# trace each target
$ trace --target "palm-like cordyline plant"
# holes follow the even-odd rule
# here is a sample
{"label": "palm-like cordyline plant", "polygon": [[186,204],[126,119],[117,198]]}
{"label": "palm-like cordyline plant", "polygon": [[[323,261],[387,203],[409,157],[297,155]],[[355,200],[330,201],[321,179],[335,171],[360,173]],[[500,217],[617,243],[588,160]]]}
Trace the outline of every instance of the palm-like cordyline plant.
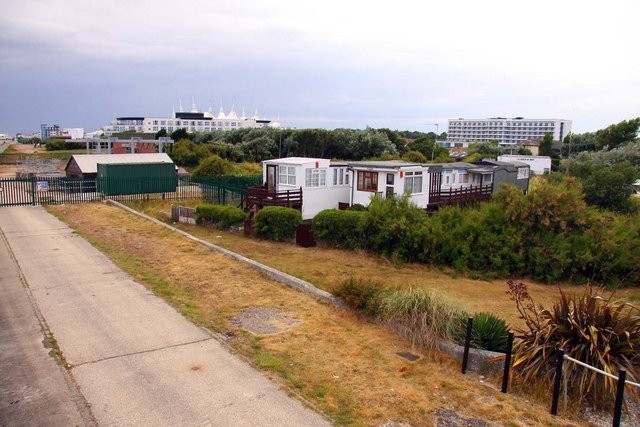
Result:
{"label": "palm-like cordyline plant", "polygon": [[[588,286],[582,296],[568,296],[561,291],[559,298],[549,310],[536,305],[528,293],[526,285],[509,281],[509,292],[526,326],[516,330],[518,340],[514,345],[514,369],[528,382],[536,380],[553,381],[556,354],[558,349],[563,349],[568,356],[614,375],[621,369],[627,370],[627,380],[636,381],[640,378],[640,309],[627,303],[618,303],[598,295],[599,289]],[[580,400],[587,398],[595,406],[604,406],[605,402],[614,400],[616,381],[573,363],[566,363],[565,374],[572,390]],[[628,389],[636,398],[640,397],[636,389]],[[604,398],[611,395],[611,399]]]}

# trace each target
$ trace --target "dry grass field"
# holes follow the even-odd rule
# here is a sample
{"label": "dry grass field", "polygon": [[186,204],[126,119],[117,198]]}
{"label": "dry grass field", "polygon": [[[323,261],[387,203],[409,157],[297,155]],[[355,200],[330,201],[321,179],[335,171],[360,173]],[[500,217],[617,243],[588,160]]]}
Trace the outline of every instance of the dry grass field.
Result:
{"label": "dry grass field", "polygon": [[[341,282],[351,277],[371,279],[389,287],[403,289],[425,287],[442,295],[471,313],[482,311],[488,311],[496,314],[508,321],[510,325],[517,325],[519,320],[515,306],[506,293],[508,287],[505,280],[495,280],[490,282],[455,276],[449,271],[440,270],[417,264],[396,265],[388,260],[367,253],[323,248],[303,248],[292,244],[272,242],[246,237],[241,234],[209,228],[183,224],[173,225],[203,239],[312,283],[317,287],[331,292]],[[566,293],[582,293],[584,286],[562,285],[547,285],[525,280],[521,280],[529,286],[529,292],[537,303],[548,307],[559,294],[559,289]],[[136,209],[158,219],[167,219],[161,212],[169,212],[171,203],[154,202],[131,205]],[[630,302],[640,302],[640,287],[614,290],[614,298]],[[603,294],[610,295],[611,291]]]}
{"label": "dry grass field", "polygon": [[[292,394],[300,397],[340,425],[376,425],[392,420],[416,426],[435,425],[437,409],[450,408],[465,417],[479,418],[496,425],[518,426],[583,425],[576,412],[565,414],[566,418],[555,418],[548,415],[549,397],[548,391],[540,391],[540,397],[516,393],[504,395],[499,391],[498,378],[481,379],[476,373],[460,374],[458,362],[442,354],[423,351],[423,358],[413,363],[395,355],[401,351],[421,352],[407,341],[390,332],[384,326],[372,323],[272,280],[250,268],[148,221],[138,218],[116,208],[97,204],[54,206],[48,208],[107,254],[126,271],[159,294],[192,320],[216,332],[229,337],[228,341],[235,351],[266,372]],[[501,283],[487,283],[458,278],[417,266],[394,266],[380,259],[363,254],[323,249],[305,249],[286,244],[268,243],[210,229],[186,227],[189,232],[310,281],[327,290],[349,275],[369,276],[393,286],[429,286],[451,297],[466,308],[496,311],[511,319],[513,315]],[[270,335],[254,335],[238,327],[230,320],[242,310],[253,306],[278,309],[301,321],[287,331]],[[555,290],[533,284],[537,298],[550,299]],[[159,211],[157,205],[145,209]]]}

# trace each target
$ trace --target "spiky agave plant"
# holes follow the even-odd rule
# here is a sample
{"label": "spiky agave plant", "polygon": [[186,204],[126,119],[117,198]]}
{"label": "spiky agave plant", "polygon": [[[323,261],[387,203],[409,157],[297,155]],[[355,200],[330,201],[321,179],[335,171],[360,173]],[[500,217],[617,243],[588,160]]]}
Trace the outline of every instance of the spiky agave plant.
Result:
{"label": "spiky agave plant", "polygon": [[499,317],[491,313],[480,312],[475,314],[473,324],[471,346],[475,348],[498,352],[506,352],[507,339],[509,330],[506,322]]}
{"label": "spiky agave plant", "polygon": [[[612,301],[611,297],[605,299],[598,295],[601,289],[588,286],[581,296],[567,295],[560,291],[560,296],[550,309],[535,305],[524,284],[509,281],[510,293],[526,326],[516,330],[518,340],[514,343],[514,370],[527,382],[542,380],[553,382],[555,361],[557,349],[563,349],[568,356],[616,376],[621,368],[626,370],[628,380],[637,382],[640,377],[640,310],[631,304]],[[615,400],[616,381],[573,363],[566,363],[564,371],[572,392],[581,401],[585,398],[596,407],[602,407]],[[640,398],[636,388],[627,390],[636,398]]]}

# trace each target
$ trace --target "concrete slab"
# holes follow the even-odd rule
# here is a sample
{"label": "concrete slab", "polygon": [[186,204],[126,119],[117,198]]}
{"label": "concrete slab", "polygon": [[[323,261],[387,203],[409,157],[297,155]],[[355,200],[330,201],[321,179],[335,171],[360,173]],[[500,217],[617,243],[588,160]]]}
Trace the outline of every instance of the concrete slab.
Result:
{"label": "concrete slab", "polygon": [[[19,274],[2,236],[0,236],[0,426],[74,426],[91,424],[91,419],[85,420],[78,407],[87,405],[64,371],[49,354],[50,349],[46,347],[43,342],[45,336],[28,295],[20,279]],[[91,417],[85,407],[85,416]]]}

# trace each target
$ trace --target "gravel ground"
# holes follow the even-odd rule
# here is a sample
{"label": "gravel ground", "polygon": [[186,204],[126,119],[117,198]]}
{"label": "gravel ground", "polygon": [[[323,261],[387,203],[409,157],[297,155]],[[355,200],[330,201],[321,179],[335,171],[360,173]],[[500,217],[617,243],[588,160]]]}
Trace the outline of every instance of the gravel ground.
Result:
{"label": "gravel ground", "polygon": [[[621,427],[636,427],[640,426],[640,402],[627,398],[627,411],[623,407],[623,412],[621,420]],[[611,412],[595,412],[590,408],[586,408],[583,413],[585,419],[597,426],[607,427],[612,425],[613,415]]]}

